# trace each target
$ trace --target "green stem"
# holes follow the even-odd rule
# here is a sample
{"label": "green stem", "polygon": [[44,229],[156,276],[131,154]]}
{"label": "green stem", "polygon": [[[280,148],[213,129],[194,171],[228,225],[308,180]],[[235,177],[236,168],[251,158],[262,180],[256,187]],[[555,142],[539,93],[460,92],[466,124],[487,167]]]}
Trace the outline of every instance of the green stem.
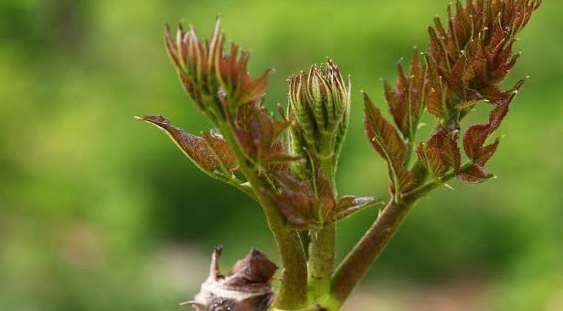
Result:
{"label": "green stem", "polygon": [[[454,178],[457,174],[453,171],[444,176],[438,181],[429,182],[401,196],[401,204],[392,199],[388,204],[375,222],[340,265],[332,278],[331,289],[331,298],[337,301],[341,304],[345,302],[354,289],[389,242],[414,206],[417,200],[426,195],[431,191],[441,186],[446,182]],[[459,169],[464,170],[472,164],[468,162]]]}
{"label": "green stem", "polygon": [[[416,200],[426,195],[433,190],[443,185],[447,182],[456,177],[456,171],[451,171],[446,174],[437,181],[433,181],[423,185],[408,192],[402,195],[402,199],[407,201],[411,201]],[[473,163],[470,161],[465,164],[461,166],[459,171],[463,171],[472,165]]]}
{"label": "green stem", "polygon": [[407,152],[404,164],[405,168],[409,168],[408,167],[410,164],[414,148],[414,137],[413,139],[409,139],[407,142]]}
{"label": "green stem", "polygon": [[[309,246],[308,277],[308,284],[310,297],[315,301],[322,296],[328,294],[330,290],[330,282],[334,267],[335,255],[335,250],[336,228],[335,224],[329,224],[317,231],[311,231],[311,242]],[[330,198],[336,200],[337,194],[332,150],[313,159],[313,161],[319,163],[312,163],[316,167],[320,167],[321,171],[315,178],[317,192],[317,196],[323,198]],[[320,178],[324,179],[323,183],[329,186],[321,186]],[[322,210],[322,206],[319,206],[319,210]]]}
{"label": "green stem", "polygon": [[312,234],[313,234],[309,248],[308,277],[308,281],[309,293],[315,301],[322,296],[330,292],[330,288],[331,276],[333,272],[335,257],[335,224],[331,224]]}
{"label": "green stem", "polygon": [[291,310],[301,308],[307,304],[307,271],[306,258],[301,239],[297,231],[287,225],[282,214],[280,212],[272,199],[262,193],[261,189],[267,189],[269,186],[260,176],[256,167],[248,161],[245,152],[239,144],[232,127],[228,123],[224,123],[219,126],[224,138],[232,149],[236,157],[242,172],[250,184],[253,189],[256,189],[255,194],[265,212],[268,225],[273,234],[282,259],[282,281],[275,300],[273,306],[277,308]]}
{"label": "green stem", "polygon": [[391,200],[380,215],[373,225],[344,260],[335,273],[332,280],[331,287],[331,297],[342,304],[349,297],[353,290],[367,272],[372,264],[381,253],[394,235],[414,205],[414,201],[399,204]]}

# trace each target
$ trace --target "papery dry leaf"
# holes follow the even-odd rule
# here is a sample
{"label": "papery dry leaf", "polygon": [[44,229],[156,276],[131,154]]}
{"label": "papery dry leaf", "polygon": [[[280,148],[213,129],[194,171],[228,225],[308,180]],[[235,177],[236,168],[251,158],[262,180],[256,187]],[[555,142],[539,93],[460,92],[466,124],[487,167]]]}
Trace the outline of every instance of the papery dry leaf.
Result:
{"label": "papery dry leaf", "polygon": [[269,309],[274,297],[274,292],[271,286],[270,282],[278,267],[272,262],[262,253],[256,249],[252,249],[245,259],[238,261],[226,276],[221,274],[219,267],[219,261],[222,251],[222,247],[217,247],[213,254],[209,278],[201,285],[201,291],[196,295],[195,300],[180,304],[183,305],[189,305],[195,308],[199,311],[217,311],[221,310],[240,311],[265,311]]}

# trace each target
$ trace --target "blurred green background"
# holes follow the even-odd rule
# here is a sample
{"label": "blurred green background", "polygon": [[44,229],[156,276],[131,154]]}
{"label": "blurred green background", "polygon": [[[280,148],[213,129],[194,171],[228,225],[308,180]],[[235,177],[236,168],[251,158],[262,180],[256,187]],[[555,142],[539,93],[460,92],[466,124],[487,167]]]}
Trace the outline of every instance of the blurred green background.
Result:
{"label": "blurred green background", "polygon": [[[340,194],[387,196],[385,167],[362,134],[360,89],[365,90],[382,106],[381,76],[395,80],[395,63],[401,56],[409,60],[413,44],[427,49],[426,27],[436,13],[443,18],[448,0],[356,1],[239,0],[230,1],[1,0],[0,5],[0,245],[0,311],[104,311],[181,310],[177,303],[191,298],[205,277],[212,246],[220,243],[225,246],[225,269],[255,245],[279,259],[260,208],[243,194],[200,173],[160,131],[132,119],[133,115],[162,114],[192,133],[207,129],[210,125],[184,93],[165,52],[163,42],[163,23],[184,20],[197,26],[200,35],[208,36],[219,11],[229,39],[252,51],[250,69],[254,77],[270,66],[277,69],[267,89],[269,105],[286,104],[287,76],[331,56],[353,82],[352,120],[341,160],[338,177]],[[481,186],[467,186],[454,182],[455,191],[441,189],[422,201],[344,310],[416,310],[449,311],[464,310],[563,311],[563,73],[563,1],[547,0],[522,35],[516,49],[524,53],[508,83],[530,75],[500,132],[507,135],[488,167],[500,177]],[[374,219],[378,211],[372,208],[343,222],[339,228],[339,259],[350,248]],[[486,118],[486,108],[473,119]]]}

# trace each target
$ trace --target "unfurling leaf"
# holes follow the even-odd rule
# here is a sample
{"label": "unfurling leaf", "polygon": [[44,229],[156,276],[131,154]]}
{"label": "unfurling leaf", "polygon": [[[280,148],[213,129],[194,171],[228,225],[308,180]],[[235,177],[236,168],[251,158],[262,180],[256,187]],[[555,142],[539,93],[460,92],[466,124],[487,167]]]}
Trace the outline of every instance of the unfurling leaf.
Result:
{"label": "unfurling leaf", "polygon": [[190,134],[177,127],[172,125],[167,119],[161,116],[147,116],[140,119],[156,126],[166,132],[169,136],[194,164],[207,173],[212,174],[216,171],[221,171],[227,175],[237,170],[238,166],[236,159],[231,149],[221,135],[217,130],[213,130],[208,133],[205,133],[202,137]]}
{"label": "unfurling leaf", "polygon": [[429,53],[425,53],[425,60],[428,65],[428,73],[429,85],[431,89],[428,94],[427,99],[427,105],[428,111],[435,116],[440,119],[445,119],[449,114],[449,108],[448,99],[446,96],[447,92],[447,88],[440,74],[437,61],[431,57]]}
{"label": "unfurling leaf", "polygon": [[489,128],[488,124],[477,124],[469,127],[466,131],[464,135],[463,141],[464,145],[464,150],[467,156],[472,160],[478,158],[478,154],[480,153],[482,147],[489,135]]}
{"label": "unfurling leaf", "polygon": [[364,123],[366,134],[372,145],[379,155],[387,161],[391,182],[392,180],[391,191],[394,193],[401,193],[409,190],[416,185],[416,178],[414,174],[404,168],[407,153],[407,149],[406,145],[395,128],[382,116],[381,112],[373,103],[366,93],[364,93],[365,108]]}
{"label": "unfurling leaf", "polygon": [[441,178],[446,172],[452,168],[457,172],[460,168],[461,156],[460,151],[457,145],[455,132],[451,132],[444,128],[441,128],[433,134],[427,142],[420,144],[417,150],[417,154],[420,162],[431,174],[435,178]]}
{"label": "unfurling leaf", "polygon": [[[297,228],[304,229],[320,228],[323,224],[323,222],[327,215],[322,215],[323,205],[328,204],[332,204],[328,201],[318,200],[313,190],[305,183],[296,179],[287,173],[281,172],[272,175],[275,184],[277,188],[277,193],[268,193],[266,194],[274,198],[278,208],[286,218],[291,225]],[[332,206],[329,206],[330,210],[332,210]]]}
{"label": "unfurling leaf", "polygon": [[[229,53],[221,57],[217,56],[215,63],[219,80],[226,93],[229,98],[230,102],[234,103],[234,108],[246,103],[253,102],[259,98],[263,93],[267,85],[268,77],[272,71],[271,69],[265,71],[260,78],[251,79],[248,73],[247,65],[250,55],[247,51],[239,53],[239,47],[233,43]],[[222,42],[219,48],[222,51]]]}
{"label": "unfurling leaf", "polygon": [[479,164],[473,164],[468,167],[457,173],[456,177],[459,180],[466,183],[475,184],[484,182],[494,177],[494,175],[487,172],[483,166]]}
{"label": "unfurling leaf", "polygon": [[214,67],[215,60],[221,57],[224,36],[220,31],[220,20],[217,19],[210,44],[203,44],[197,37],[195,29],[191,25],[186,32],[180,23],[174,40],[169,26],[166,24],[165,41],[167,50],[176,68],[181,81],[185,89],[191,97],[203,111],[207,110],[212,104],[213,100],[219,89],[219,83],[215,74]]}
{"label": "unfurling leaf", "polygon": [[413,139],[418,126],[421,115],[426,105],[426,100],[429,90],[429,86],[427,82],[427,64],[421,65],[417,48],[413,49],[413,57],[409,71],[409,76],[406,75],[400,61],[397,65],[398,77],[395,89],[394,90],[388,82],[384,80],[385,99],[386,99],[390,112],[394,119],[395,123],[405,139],[409,141]]}
{"label": "unfurling leaf", "polygon": [[513,47],[516,36],[528,22],[532,14],[541,4],[543,0],[467,0],[465,7],[457,0],[454,11],[451,5],[448,9],[448,22],[445,28],[438,16],[434,20],[434,26],[428,29],[430,40],[430,51],[426,58],[429,68],[429,78],[432,89],[428,97],[428,111],[440,119],[463,118],[477,101],[484,100],[495,105],[509,97],[522,86],[525,79],[521,80],[511,89],[503,90],[499,84],[506,79],[521,54],[513,54]]}
{"label": "unfurling leaf", "polygon": [[460,172],[457,177],[462,181],[470,183],[476,183],[485,181],[491,178],[493,175],[486,172],[484,167],[497,150],[500,140],[496,139],[493,143],[486,144],[487,139],[498,129],[508,112],[510,105],[515,97],[515,93],[499,103],[494,110],[490,113],[488,124],[478,124],[470,126],[465,132],[463,140],[465,153],[471,160],[473,164],[470,167],[468,172]]}
{"label": "unfurling leaf", "polygon": [[215,160],[218,160],[224,169],[229,172],[233,172],[238,170],[238,164],[236,158],[228,144],[218,130],[212,128],[212,130],[203,134],[203,137],[210,147],[209,150],[213,152]]}
{"label": "unfurling leaf", "polygon": [[219,267],[219,261],[222,251],[222,247],[217,247],[214,251],[210,270],[210,274],[206,281],[201,285],[201,291],[196,295],[195,300],[180,304],[183,305],[189,305],[200,311],[231,310],[234,311],[267,311],[273,301],[274,295],[270,282],[278,267],[259,251],[254,249],[243,259],[236,263],[226,276],[221,274]]}
{"label": "unfurling leaf", "polygon": [[377,204],[382,202],[380,198],[368,197],[344,196],[338,202],[334,209],[332,217],[332,221],[335,222],[343,219],[353,214],[354,213],[372,205]]}
{"label": "unfurling leaf", "polygon": [[275,121],[270,116],[262,101],[257,101],[245,104],[240,107],[235,128],[239,142],[246,152],[248,156],[256,162],[262,164],[265,168],[269,165],[283,164],[302,159],[301,156],[290,154],[288,150],[280,140],[280,136],[288,129],[289,123],[287,120]]}
{"label": "unfurling leaf", "polygon": [[240,105],[254,101],[262,95],[267,85],[268,76],[273,70],[266,70],[261,77],[254,79],[250,78],[247,67],[248,60],[250,55],[248,52],[240,52],[239,47],[233,43],[229,53],[224,53],[224,47],[225,37],[220,28],[220,21],[218,17],[210,41],[203,43],[198,39],[194,28],[190,26],[185,32],[181,23],[174,40],[169,26],[166,27],[165,40],[167,50],[178,72],[181,81],[188,93],[203,111],[212,110],[214,116],[224,120],[229,113],[235,114]]}

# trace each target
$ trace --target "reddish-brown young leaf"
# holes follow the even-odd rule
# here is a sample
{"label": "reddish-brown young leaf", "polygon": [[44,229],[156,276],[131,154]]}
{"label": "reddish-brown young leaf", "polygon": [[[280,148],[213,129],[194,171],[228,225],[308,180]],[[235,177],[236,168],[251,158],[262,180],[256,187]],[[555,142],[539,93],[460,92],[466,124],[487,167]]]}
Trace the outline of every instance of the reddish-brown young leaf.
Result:
{"label": "reddish-brown young leaf", "polygon": [[218,76],[226,92],[236,106],[257,100],[263,93],[267,85],[268,77],[272,71],[271,69],[266,70],[261,77],[255,79],[251,79],[248,73],[247,65],[250,54],[247,52],[239,52],[239,47],[233,43],[229,53],[224,56],[216,58],[215,64]]}
{"label": "reddish-brown young leaf", "polygon": [[498,140],[491,144],[484,147],[486,141],[490,136],[494,132],[498,129],[508,112],[510,105],[515,97],[516,93],[512,93],[511,96],[498,103],[498,105],[491,111],[488,124],[478,124],[470,126],[465,133],[463,138],[464,144],[464,148],[466,155],[476,163],[483,165],[487,162],[497,149],[499,142]]}
{"label": "reddish-brown young leaf", "polygon": [[210,44],[204,44],[199,41],[194,28],[190,26],[186,32],[180,23],[174,40],[173,38],[170,27],[166,24],[165,38],[166,48],[171,59],[176,68],[181,81],[188,93],[202,110],[207,110],[211,103],[209,98],[215,98],[218,91],[218,84],[213,67],[213,61],[221,51],[217,47],[222,47],[224,36],[219,30],[220,21],[217,19]]}
{"label": "reddish-brown young leaf", "polygon": [[489,115],[489,122],[486,124],[476,124],[468,128],[464,135],[464,149],[466,154],[472,161],[473,165],[465,172],[458,173],[458,179],[465,182],[474,183],[482,182],[490,179],[493,175],[489,173],[483,167],[487,163],[497,150],[500,140],[496,139],[492,144],[485,145],[487,140],[500,126],[507,114],[510,106],[517,92],[513,92],[510,96],[499,102]]}
{"label": "reddish-brown young leaf", "polygon": [[488,124],[477,124],[469,127],[466,131],[464,135],[463,142],[464,150],[467,156],[471,159],[476,159],[483,145],[488,137],[489,133],[489,128]]}
{"label": "reddish-brown young leaf", "polygon": [[381,112],[373,103],[366,93],[364,93],[365,109],[364,125],[367,136],[375,150],[385,159],[390,163],[402,166],[407,152],[407,147],[394,127],[382,116]]}
{"label": "reddish-brown young leaf", "polygon": [[426,96],[430,89],[426,79],[427,75],[427,64],[421,65],[418,50],[414,47],[412,61],[409,70],[409,76],[406,75],[400,61],[397,65],[398,76],[395,90],[388,82],[384,80],[385,98],[389,107],[389,111],[393,117],[395,123],[405,139],[413,139],[415,133],[422,113],[426,104]]}
{"label": "reddish-brown young leaf", "polygon": [[407,147],[397,131],[382,115],[380,110],[376,107],[366,93],[364,93],[365,110],[364,123],[366,134],[372,145],[379,155],[387,161],[390,175],[391,185],[391,189],[393,193],[400,193],[408,190],[416,184],[416,179],[413,173],[404,169],[407,151]]}
{"label": "reddish-brown young leaf", "polygon": [[510,107],[516,95],[516,92],[512,92],[511,95],[498,103],[496,108],[492,110],[489,116],[489,130],[491,133],[498,129],[504,119],[508,113]]}
{"label": "reddish-brown young leaf", "polygon": [[448,114],[448,110],[446,105],[445,96],[444,98],[445,93],[438,89],[433,89],[428,96],[427,101],[428,111],[435,116],[440,119],[445,118]]}
{"label": "reddish-brown young leaf", "polygon": [[240,106],[236,121],[233,121],[238,139],[249,157],[265,166],[300,160],[301,156],[290,154],[288,149],[281,143],[280,138],[281,134],[288,129],[290,122],[284,118],[280,121],[273,120],[264,106],[262,100],[251,102]]}
{"label": "reddish-brown young leaf", "polygon": [[439,73],[444,70],[438,69],[438,64],[435,59],[430,56],[429,54],[425,54],[425,59],[428,66],[428,81],[430,89],[427,96],[427,103],[428,111],[439,119],[443,119],[449,115],[449,111],[447,95],[447,86],[443,83],[443,78]]}
{"label": "reddish-brown young leaf", "polygon": [[363,197],[349,196],[341,197],[334,209],[334,211],[331,217],[331,221],[336,222],[345,218],[365,208],[382,202],[380,198],[370,197]]}
{"label": "reddish-brown young leaf", "polygon": [[457,173],[456,178],[463,182],[472,184],[476,184],[484,182],[494,177],[494,175],[487,172],[484,167],[479,164],[474,164]]}
{"label": "reddish-brown young leaf", "polygon": [[165,131],[169,136],[185,154],[192,161],[201,169],[210,173],[214,171],[216,166],[216,162],[213,155],[210,151],[208,145],[203,138],[187,133],[181,129],[172,125],[167,119],[161,116],[146,116],[139,119],[152,124]]}
{"label": "reddish-brown young leaf", "polygon": [[[273,70],[267,69],[261,77],[253,79],[249,76],[247,66],[250,55],[247,51],[242,53],[236,44],[232,44],[229,53],[224,53],[225,36],[220,30],[220,19],[218,18],[209,42],[202,43],[197,37],[194,28],[190,26],[186,32],[180,23],[175,40],[172,36],[170,27],[166,25],[165,39],[166,47],[174,65],[186,90],[202,110],[213,109],[215,115],[223,117],[228,113],[236,112],[237,107],[243,104],[254,101],[261,97],[267,85],[268,76]],[[225,109],[230,111],[219,111]]]}
{"label": "reddish-brown young leaf", "polygon": [[167,133],[169,136],[194,164],[207,173],[211,174],[217,171],[222,171],[226,174],[234,172],[239,168],[235,157],[231,149],[218,131],[214,130],[208,133],[204,133],[202,137],[190,134],[177,127],[172,125],[167,119],[161,116],[147,116],[140,119],[156,126]]}
{"label": "reddish-brown young leaf", "polygon": [[[429,79],[433,89],[428,96],[428,110],[440,119],[463,117],[469,112],[472,105],[481,100],[485,100],[495,105],[503,101],[519,88],[523,81],[518,82],[512,89],[504,90],[499,84],[504,81],[516,63],[520,54],[513,54],[513,48],[515,37],[528,22],[532,14],[541,4],[542,0],[483,0],[477,1],[467,0],[465,6],[459,1],[448,8],[448,27],[444,27],[439,18],[434,18],[434,27],[429,27],[430,50],[427,60],[429,67]],[[462,114],[457,113],[465,108]]]}
{"label": "reddish-brown young leaf", "polygon": [[450,167],[445,164],[442,159],[440,150],[432,147],[428,147],[421,143],[417,149],[418,160],[427,170],[434,178],[439,178],[443,176],[450,168]]}
{"label": "reddish-brown young leaf", "polygon": [[319,202],[313,190],[304,182],[298,180],[289,174],[284,172],[276,172],[271,175],[278,191],[272,194],[269,190],[263,190],[268,195],[273,197],[276,204],[279,209],[293,227],[303,229],[320,228],[323,223],[323,216],[319,211]]}
{"label": "reddish-brown young leaf", "polygon": [[203,137],[209,145],[211,151],[212,150],[214,154],[216,159],[220,162],[224,169],[230,172],[234,172],[238,170],[238,164],[235,156],[230,147],[221,134],[217,129],[212,129],[212,130],[203,134]]}
{"label": "reddish-brown young leaf", "polygon": [[457,172],[460,168],[461,156],[459,148],[457,145],[456,138],[457,133],[451,132],[444,128],[441,128],[433,134],[427,142],[419,145],[417,153],[420,163],[424,165],[427,170],[436,178],[442,177],[446,172],[452,168]]}
{"label": "reddish-brown young leaf", "polygon": [[474,159],[473,158],[474,163],[484,166],[490,159],[493,156],[497,149],[500,142],[500,139],[497,138],[494,142],[479,149]]}

